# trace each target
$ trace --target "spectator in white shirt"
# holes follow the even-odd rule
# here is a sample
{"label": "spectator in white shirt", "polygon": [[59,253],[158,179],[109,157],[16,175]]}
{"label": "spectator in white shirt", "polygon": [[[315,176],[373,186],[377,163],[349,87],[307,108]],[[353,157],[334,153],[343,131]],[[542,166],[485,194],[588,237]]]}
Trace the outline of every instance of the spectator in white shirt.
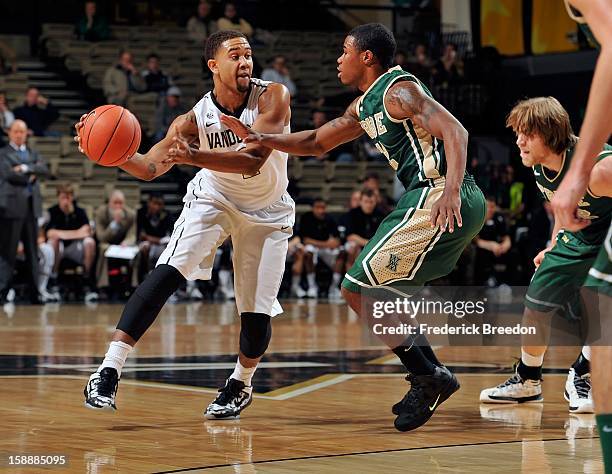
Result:
{"label": "spectator in white shirt", "polygon": [[275,55],[272,60],[269,68],[264,69],[261,76],[262,80],[270,81],[280,83],[286,86],[292,97],[296,95],[297,91],[295,83],[291,80],[285,57],[281,55]]}

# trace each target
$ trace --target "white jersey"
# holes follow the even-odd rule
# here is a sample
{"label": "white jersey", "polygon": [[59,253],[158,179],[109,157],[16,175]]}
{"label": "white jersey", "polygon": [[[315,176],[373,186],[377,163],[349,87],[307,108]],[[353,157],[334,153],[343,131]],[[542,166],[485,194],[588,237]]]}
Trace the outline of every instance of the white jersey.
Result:
{"label": "white jersey", "polygon": [[[188,185],[185,201],[191,196],[203,197],[203,194],[219,194],[242,211],[253,211],[265,208],[278,201],[286,191],[288,185],[287,168],[287,154],[274,149],[257,174],[252,176],[214,171],[204,168],[200,170]],[[258,105],[259,99],[270,83],[252,77],[250,91],[244,108],[233,114],[225,109],[219,104],[211,90],[193,107],[199,131],[200,150],[217,153],[240,150],[245,147],[241,140],[229,129],[220,123],[220,114],[232,115],[237,117],[248,126],[252,126],[259,114]],[[290,133],[290,126],[285,126],[284,133]]]}

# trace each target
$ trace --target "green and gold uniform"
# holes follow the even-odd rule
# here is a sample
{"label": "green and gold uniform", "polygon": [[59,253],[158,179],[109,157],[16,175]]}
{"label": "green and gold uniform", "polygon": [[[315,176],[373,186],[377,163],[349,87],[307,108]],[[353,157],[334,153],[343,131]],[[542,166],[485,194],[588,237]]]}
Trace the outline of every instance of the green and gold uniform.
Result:
{"label": "green and gold uniform", "polygon": [[409,120],[396,120],[387,113],[384,104],[385,95],[391,86],[400,81],[412,81],[419,85],[428,96],[432,95],[418,79],[398,66],[389,70],[378,78],[359,99],[356,106],[361,125],[380,151],[388,160],[406,190],[395,209],[381,223],[375,234],[363,249],[353,266],[346,275],[342,285],[351,291],[361,292],[362,288],[384,287],[421,286],[427,282],[446,275],[451,272],[464,249],[479,232],[484,222],[486,203],[483,195],[471,176],[466,174],[460,190],[463,227],[455,226],[454,233],[442,232],[439,227],[432,228],[430,224],[431,208],[441,195],[445,184],[446,162],[443,142]]}
{"label": "green and gold uniform", "polygon": [[[525,306],[543,313],[564,308],[569,317],[579,317],[580,300],[579,291],[596,259],[609,231],[612,213],[612,199],[607,197],[598,197],[588,190],[578,205],[578,215],[591,221],[588,227],[577,232],[562,231],[558,234],[555,246],[547,253],[532,279],[525,298]],[[539,165],[533,166],[533,172],[538,186],[546,200],[550,201],[570,166],[575,147],[571,147],[564,153],[561,168],[557,173]],[[612,147],[606,145],[598,157],[598,161],[612,156]],[[601,282],[590,286],[601,286]]]}

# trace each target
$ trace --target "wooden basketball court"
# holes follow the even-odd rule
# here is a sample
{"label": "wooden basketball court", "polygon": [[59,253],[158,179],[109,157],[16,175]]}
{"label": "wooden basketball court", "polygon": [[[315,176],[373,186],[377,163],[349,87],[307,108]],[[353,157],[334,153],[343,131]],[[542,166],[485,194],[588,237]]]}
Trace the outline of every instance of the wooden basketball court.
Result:
{"label": "wooden basketball court", "polygon": [[[83,389],[91,371],[98,367],[122,308],[118,305],[71,305],[21,306],[0,310],[0,469],[7,472],[143,473],[198,472],[241,473],[354,473],[399,472],[434,473],[458,472],[603,473],[603,464],[593,415],[570,415],[562,393],[567,369],[576,356],[577,348],[552,348],[545,361],[544,403],[516,407],[478,404],[480,389],[503,382],[519,349],[507,348],[458,347],[438,349],[438,356],[456,372],[463,388],[439,408],[429,423],[414,432],[400,433],[394,429],[391,405],[402,398],[408,387],[394,356],[376,343],[346,306],[304,301],[284,304],[285,314],[274,321],[272,344],[253,381],[257,394],[253,403],[237,421],[206,421],[202,412],[234,366],[240,325],[233,304],[190,304],[166,305],[154,326],[142,339],[124,369],[118,393],[116,413],[90,411],[84,407]],[[66,455],[68,465],[49,469],[7,466],[7,455]]]}

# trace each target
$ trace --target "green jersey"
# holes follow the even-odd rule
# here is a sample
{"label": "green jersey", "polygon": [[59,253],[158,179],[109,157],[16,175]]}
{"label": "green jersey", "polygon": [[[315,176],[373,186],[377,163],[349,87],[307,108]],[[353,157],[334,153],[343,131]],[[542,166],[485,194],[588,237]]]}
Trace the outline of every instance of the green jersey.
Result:
{"label": "green jersey", "polygon": [[[577,215],[584,219],[588,219],[592,222],[586,228],[574,233],[581,241],[589,245],[596,245],[602,243],[606,235],[611,221],[612,211],[612,198],[595,196],[588,188],[586,193],[578,204]],[[550,201],[570,166],[571,160],[575,151],[575,146],[572,146],[564,152],[561,168],[557,173],[540,165],[533,166],[533,170],[538,188],[543,194],[546,200]],[[597,162],[612,155],[612,146],[605,144],[603,150],[598,156]]]}
{"label": "green jersey", "polygon": [[410,119],[398,120],[391,117],[386,110],[384,103],[385,96],[390,87],[399,81],[411,81],[417,83],[428,96],[432,96],[429,90],[415,77],[398,66],[390,69],[379,77],[358,100],[356,110],[362,127],[374,142],[376,147],[388,160],[391,167],[396,171],[398,178],[407,190],[434,185],[433,181],[446,175],[446,162],[443,142],[415,124]]}

